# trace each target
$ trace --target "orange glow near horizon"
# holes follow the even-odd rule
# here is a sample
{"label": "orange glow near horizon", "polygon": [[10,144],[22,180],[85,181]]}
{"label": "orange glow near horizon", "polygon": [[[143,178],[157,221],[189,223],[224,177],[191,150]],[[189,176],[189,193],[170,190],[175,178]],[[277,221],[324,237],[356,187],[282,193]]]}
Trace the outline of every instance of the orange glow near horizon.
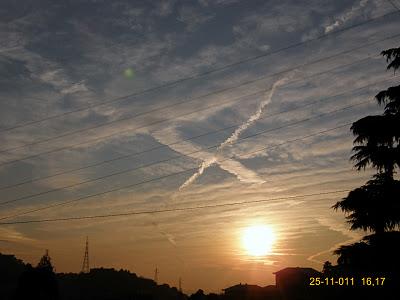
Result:
{"label": "orange glow near horizon", "polygon": [[274,244],[276,239],[275,233],[270,226],[262,225],[256,225],[245,228],[242,234],[242,245],[248,255],[252,256],[257,257],[265,256],[271,253]]}

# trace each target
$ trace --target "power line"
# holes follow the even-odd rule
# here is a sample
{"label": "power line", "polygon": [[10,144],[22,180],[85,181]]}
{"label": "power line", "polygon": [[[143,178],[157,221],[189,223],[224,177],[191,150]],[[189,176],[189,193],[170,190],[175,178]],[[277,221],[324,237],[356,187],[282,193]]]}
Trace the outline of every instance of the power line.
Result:
{"label": "power line", "polygon": [[[46,210],[51,208],[63,206],[80,201],[86,199],[111,193],[117,191],[123,190],[144,184],[160,180],[174,176],[183,174],[189,171],[197,171],[198,167],[187,169],[177,172],[150,179],[136,183],[120,187],[89,195],[84,196],[66,201],[54,204],[31,210],[26,211],[12,215],[0,218],[0,220],[4,220],[40,211]],[[268,147],[264,147],[260,149],[243,154],[237,156],[240,157],[246,155],[252,154],[270,149],[274,149],[283,145],[291,143],[311,137],[331,131],[348,126],[352,124],[352,122],[348,122],[350,123],[343,124],[339,126],[298,138],[294,139],[275,145]],[[227,158],[220,161],[222,162],[232,158],[231,156]]]}
{"label": "power line", "polygon": [[0,132],[4,132],[31,125],[46,121],[71,114],[106,105],[119,101],[138,96],[165,88],[174,86],[180,83],[196,79],[227,69],[246,63],[253,61],[294,48],[322,39],[328,36],[335,35],[355,28],[398,13],[398,11],[394,11],[389,13],[354,24],[350,26],[323,34],[317,37],[293,44],[271,51],[255,56],[244,59],[224,66],[218,67],[202,73],[192,75],[157,86],[152,87],[141,91],[118,97],[80,108],[67,112],[28,122],[16,125],[0,130]]}
{"label": "power line", "polygon": [[[116,137],[116,133],[111,134],[92,139],[64,146],[50,150],[31,155],[25,156],[20,158],[7,161],[0,163],[0,167],[2,166],[11,164],[29,159],[42,156],[42,155],[49,154],[76,147],[76,146],[80,146],[100,141],[109,138]],[[143,125],[137,127],[124,130],[118,132],[118,135],[124,134],[132,131],[152,126],[166,122],[201,111],[214,107],[219,106],[225,104],[225,103],[220,103],[196,110],[189,113],[184,113],[173,118],[169,119],[165,119],[156,121],[149,124]],[[216,92],[212,92],[208,94],[209,95],[219,93],[239,87],[244,84],[248,84],[249,82],[245,83],[238,86],[226,88],[222,90]],[[250,82],[254,82],[261,79],[259,77],[258,79],[252,80]],[[227,104],[231,101],[226,101]],[[207,96],[207,95],[203,95],[202,97]],[[313,77],[314,75],[308,76]]]}
{"label": "power line", "polygon": [[400,12],[400,7],[395,3],[393,3],[395,2],[391,0],[387,0],[393,7],[393,8],[399,12]]}
{"label": "power line", "polygon": [[[233,124],[233,125],[208,132],[182,140],[179,140],[169,144],[158,146],[138,152],[132,153],[125,155],[102,161],[88,165],[73,169],[52,174],[47,176],[35,178],[14,184],[1,187],[0,186],[0,190],[8,189],[26,184],[35,182],[47,179],[61,175],[97,166],[119,160],[134,156],[156,150],[178,144],[182,142],[191,140],[213,134],[233,128],[240,124]],[[274,116],[291,111],[306,107],[321,101],[321,99],[310,102],[298,107],[296,107],[293,109],[283,110],[275,114],[270,115],[260,118],[260,120],[265,119],[270,116]],[[240,98],[247,97],[258,94],[267,90],[260,90],[262,91],[239,97]],[[343,94],[337,94],[324,99],[334,98]],[[363,89],[371,85],[367,85],[354,90],[354,91]],[[376,84],[387,80],[384,80],[373,83]],[[337,66],[333,69],[339,68]],[[350,65],[349,63],[345,66]],[[338,66],[343,68],[343,66]],[[319,73],[325,73],[321,72]]]}
{"label": "power line", "polygon": [[[101,161],[96,163],[84,166],[70,170],[60,172],[50,175],[33,179],[10,185],[6,186],[0,187],[0,191],[1,190],[7,189],[23,185],[24,184],[31,183],[69,173],[101,165],[107,163],[135,156],[156,150],[168,147],[187,141],[210,135],[228,130],[236,127],[242,123],[236,123],[227,127],[221,128],[184,139],[173,142],[169,144],[161,145],[141,151],[128,154],[110,159]],[[258,120],[263,120],[272,117],[285,113],[307,107],[314,104],[341,96],[351,92],[359,91],[363,89],[371,86],[371,84],[367,84],[367,85],[348,91],[313,101],[297,107],[280,111],[274,114],[268,114]],[[243,96],[243,97],[247,97],[251,95],[254,95],[265,92],[263,89],[261,92],[257,92],[252,94]],[[375,85],[379,83],[387,81],[387,78],[381,81],[377,81],[373,83]],[[10,201],[0,202],[0,205],[9,203],[11,200]]]}
{"label": "power line", "polygon": [[96,215],[76,217],[57,218],[51,219],[25,220],[27,221],[0,222],[0,225],[7,225],[24,224],[37,223],[54,222],[63,221],[82,220],[86,219],[109,218],[127,216],[162,213],[173,212],[195,210],[211,208],[215,208],[233,206],[267,202],[271,201],[284,200],[317,196],[347,192],[351,191],[348,189],[344,189],[342,190],[336,190],[332,191],[315,193],[311,194],[306,194],[291,196],[272,198],[267,199],[255,200],[217,204],[198,206],[178,208],[163,209],[159,210],[139,211],[133,211],[129,212],[112,214]]}
{"label": "power line", "polygon": [[[106,122],[84,128],[82,128],[51,137],[7,149],[0,149],[0,153],[3,153],[13,151],[31,146],[37,145],[51,141],[63,138],[90,130],[101,128],[107,126],[121,122],[134,119],[138,117],[153,113],[162,110],[175,107],[181,104],[186,104],[210,96],[245,86],[270,77],[281,75],[299,68],[319,63],[322,61],[331,59],[338,56],[349,53],[384,41],[393,39],[400,36],[400,34],[396,34],[373,42],[367,43],[357,47],[337,53],[333,55],[321,58],[320,59],[305,63],[271,74],[264,75],[248,81],[246,81],[238,85],[234,85],[230,87],[204,94],[204,95],[197,96],[188,100],[185,98],[177,102],[143,112],[137,114]],[[141,126],[130,130],[135,130],[161,123],[175,118],[174,118],[158,121],[154,122],[150,124]],[[216,106],[224,104],[225,103],[221,103]],[[310,78],[316,75],[311,75]],[[373,57],[372,55],[367,58]],[[363,62],[363,59],[359,60]]]}
{"label": "power line", "polygon": [[[54,192],[76,187],[85,184],[98,181],[104,179],[138,170],[184,157],[184,156],[188,156],[218,147],[221,143],[218,143],[199,150],[196,150],[186,154],[182,154],[159,161],[153,162],[137,167],[131,168],[121,171],[116,172],[95,178],[72,184],[67,186],[56,188],[42,192],[21,197],[6,201],[0,202],[0,206],[3,205],[44,195]],[[273,128],[266,129],[253,134],[238,138],[238,140],[233,144],[239,143],[250,138],[253,138],[260,135],[296,125],[300,124],[307,121],[320,118],[330,114],[346,110],[347,109],[367,103],[369,100],[346,106],[343,108],[337,109],[324,113],[319,114],[315,116],[306,118],[301,120],[285,124],[281,126]],[[329,97],[330,98],[334,98],[345,95],[350,92],[345,92]],[[371,86],[368,85],[363,88]],[[265,119],[266,117],[262,118]]]}
{"label": "power line", "polygon": [[[183,157],[198,153],[218,147],[220,143],[212,145],[203,149],[194,151],[186,154],[178,155],[174,157],[155,162],[121,171],[116,172],[92,179],[62,187],[22,197],[2,202],[0,204],[1,205],[7,204],[23,200],[57,191],[59,191],[70,188],[93,182],[114,176],[119,175],[148,167]],[[303,119],[302,120],[286,124],[282,126],[264,130],[238,139],[239,142],[263,134],[296,125],[310,120],[311,119],[315,119],[337,112],[360,105],[365,104],[369,100],[352,105],[348,106],[325,113],[320,114],[316,116]],[[331,97],[334,98],[347,93],[342,93],[337,95]],[[238,143],[236,141],[234,144]]]}

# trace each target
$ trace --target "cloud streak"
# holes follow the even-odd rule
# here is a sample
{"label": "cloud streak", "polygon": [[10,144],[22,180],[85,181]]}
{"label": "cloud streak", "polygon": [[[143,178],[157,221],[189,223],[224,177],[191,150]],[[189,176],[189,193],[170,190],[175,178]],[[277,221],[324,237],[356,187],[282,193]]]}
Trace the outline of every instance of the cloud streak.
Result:
{"label": "cloud streak", "polygon": [[[203,161],[200,165],[196,173],[195,173],[180,186],[179,190],[186,188],[192,184],[195,180],[203,174],[205,170],[215,164],[219,164],[222,169],[229,170],[236,168],[230,168],[233,166],[238,168],[238,163],[234,164],[232,160],[228,162],[224,161],[221,153],[223,149],[231,145],[237,141],[242,133],[255,123],[262,115],[266,108],[270,103],[275,92],[278,87],[284,84],[291,79],[294,73],[290,73],[290,74],[278,80],[274,83],[272,87],[264,96],[264,97],[255,113],[252,115],[241,125],[223,142],[217,147],[215,154],[211,157]],[[253,183],[264,183],[264,180],[256,177],[256,173],[253,172],[252,176],[254,180]],[[242,178],[239,173],[235,173],[239,180],[249,181]],[[231,166],[227,168],[228,164]]]}
{"label": "cloud streak", "polygon": [[0,239],[2,242],[17,243],[32,243],[36,242],[36,240],[28,237],[26,236],[22,233],[18,231],[13,228],[0,228],[0,235],[1,239]]}
{"label": "cloud streak", "polygon": [[330,32],[343,25],[353,18],[358,15],[360,10],[361,10],[368,4],[369,0],[361,0],[357,5],[353,5],[353,7],[348,11],[342,14],[332,23],[326,26],[325,27],[325,31],[324,29],[325,34]]}
{"label": "cloud streak", "polygon": [[362,234],[352,231],[349,230],[342,222],[338,223],[338,222],[330,218],[318,218],[318,223],[322,226],[328,227],[329,230],[335,231],[340,233],[347,237],[348,237],[348,239],[344,241],[339,242],[333,245],[333,246],[326,250],[321,251],[310,256],[306,259],[309,261],[317,263],[324,263],[316,258],[324,254],[331,253],[335,250],[341,246],[345,244],[350,244],[355,242],[359,240],[362,236]]}
{"label": "cloud streak", "polygon": [[152,224],[163,237],[165,237],[170,244],[175,247],[177,246],[177,244],[173,235],[166,232],[160,229],[158,224],[157,223],[153,221]]}

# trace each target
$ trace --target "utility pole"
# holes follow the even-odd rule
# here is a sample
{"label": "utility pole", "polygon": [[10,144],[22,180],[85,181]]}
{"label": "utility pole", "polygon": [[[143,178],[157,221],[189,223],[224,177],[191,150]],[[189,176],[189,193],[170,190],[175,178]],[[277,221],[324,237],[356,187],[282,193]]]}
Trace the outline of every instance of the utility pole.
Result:
{"label": "utility pole", "polygon": [[88,273],[90,272],[89,261],[89,252],[88,241],[88,237],[86,237],[86,244],[84,257],[83,262],[82,268],[81,272],[84,273]]}
{"label": "utility pole", "polygon": [[158,269],[156,266],[154,277],[154,281],[157,285],[158,283],[158,272],[159,274]]}

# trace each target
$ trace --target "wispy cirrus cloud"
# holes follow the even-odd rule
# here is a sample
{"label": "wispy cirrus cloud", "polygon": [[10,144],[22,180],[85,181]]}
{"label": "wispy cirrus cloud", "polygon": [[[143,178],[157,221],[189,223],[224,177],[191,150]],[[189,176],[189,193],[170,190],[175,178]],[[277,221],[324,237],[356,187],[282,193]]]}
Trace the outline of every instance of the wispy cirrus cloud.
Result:
{"label": "wispy cirrus cloud", "polygon": [[[67,149],[4,167],[0,171],[1,184],[11,184],[138,152],[143,153],[10,190],[1,197],[9,199],[88,180],[123,170],[128,172],[3,207],[4,215],[48,205],[147,180],[151,182],[30,215],[20,219],[31,219],[87,215],[161,209],[167,200],[171,207],[199,206],[248,201],[263,201],[249,204],[159,214],[47,224],[19,225],[13,228],[16,232],[0,232],[2,240],[30,239],[53,241],[51,253],[61,253],[67,248],[71,250],[83,234],[93,237],[96,258],[104,265],[126,268],[143,275],[151,274],[154,262],[160,263],[168,284],[175,284],[177,263],[170,258],[178,253],[200,272],[184,275],[191,288],[215,289],[234,284],[250,274],[251,265],[261,272],[253,279],[255,283],[265,285],[272,281],[273,268],[309,264],[317,268],[322,257],[331,256],[327,248],[351,237],[345,227],[337,227],[343,220],[332,218],[330,207],[340,196],[289,198],[298,195],[359,186],[369,174],[357,175],[348,160],[352,137],[347,128],[273,148],[268,147],[351,121],[377,110],[372,97],[387,84],[374,86],[373,81],[385,78],[384,60],[374,59],[297,82],[279,85],[272,102],[253,96],[202,111],[198,110],[272,86],[276,78],[272,76],[250,85],[241,86],[242,82],[265,76],[350,49],[379,37],[398,33],[398,18],[390,17],[292,48],[285,48],[298,43],[303,36],[316,37],[394,10],[387,2],[375,0],[322,2],[311,0],[305,5],[297,1],[270,1],[254,5],[248,1],[160,1],[156,3],[119,0],[115,1],[76,1],[44,6],[35,2],[33,10],[21,13],[22,4],[14,5],[12,1],[2,1],[0,5],[0,50],[1,120],[4,127],[65,112],[89,105],[91,109],[13,131],[0,137],[1,147],[9,148],[122,118],[127,120],[44,143],[1,154],[2,161],[63,147]],[[280,237],[273,256],[276,265],[261,268],[243,260],[237,230],[255,221],[272,224]],[[299,77],[321,72],[394,46],[398,41],[390,40],[301,68]],[[240,141],[245,135],[274,128],[363,100],[371,98],[371,104]],[[197,78],[97,108],[91,105],[191,76]],[[197,169],[202,161],[215,161],[190,188],[176,191],[193,173],[172,174],[190,168]],[[351,94],[282,114],[276,113],[368,84],[368,92]],[[56,262],[59,271],[76,271],[70,260],[80,260],[82,250],[80,246],[75,255],[59,255]],[[238,127],[196,139],[189,138],[233,125]],[[257,56],[254,60],[215,72],[208,71]],[[195,97],[230,87],[238,88],[191,101]],[[114,250],[118,259],[109,258],[108,246],[120,244],[125,245]],[[230,277],[223,282],[214,274],[220,275],[231,269]],[[317,237],[322,240],[320,249],[311,245]],[[161,160],[165,161],[146,168],[128,171]],[[220,154],[207,147],[220,145]],[[133,76],[124,76],[126,69],[133,70]],[[28,258],[36,262],[39,251]],[[8,249],[19,251],[13,241]],[[166,105],[172,105],[169,109],[155,110]],[[207,279],[196,276],[208,272]],[[173,105],[187,99],[187,104]],[[147,111],[152,113],[134,117]]]}
{"label": "wispy cirrus cloud", "polygon": [[321,257],[320,256],[328,254],[332,254],[333,251],[337,249],[341,246],[346,244],[350,244],[360,240],[364,234],[356,231],[350,231],[348,227],[343,223],[343,219],[339,221],[332,218],[326,217],[321,217],[317,219],[317,220],[320,225],[329,228],[327,229],[340,233],[348,239],[336,243],[327,249],[314,254],[308,257],[307,260],[320,264],[325,262],[317,258]]}
{"label": "wispy cirrus cloud", "polygon": [[337,28],[342,26],[355,17],[361,15],[363,10],[367,5],[369,2],[369,0],[360,0],[359,2],[353,5],[350,9],[334,18],[335,20],[334,22],[326,25],[324,29],[324,33],[329,33]]}
{"label": "wispy cirrus cloud", "polygon": [[[203,161],[200,165],[198,171],[194,174],[181,185],[179,189],[182,189],[187,187],[194,182],[197,178],[203,174],[206,169],[215,164],[219,164],[222,160],[222,168],[226,170],[230,170],[230,168],[236,166],[240,168],[231,168],[237,176],[239,180],[250,181],[239,174],[241,170],[242,172],[244,168],[237,162],[224,163],[225,158],[220,154],[223,149],[237,141],[242,132],[244,131],[260,118],[266,107],[270,103],[273,96],[275,92],[276,88],[288,81],[291,75],[288,76],[280,79],[273,83],[272,88],[264,95],[263,99],[255,113],[251,115],[248,119],[233,132],[230,137],[229,137],[217,147],[213,156]],[[252,171],[252,178],[256,178],[256,173]],[[263,180],[256,180],[255,183],[263,183]]]}

